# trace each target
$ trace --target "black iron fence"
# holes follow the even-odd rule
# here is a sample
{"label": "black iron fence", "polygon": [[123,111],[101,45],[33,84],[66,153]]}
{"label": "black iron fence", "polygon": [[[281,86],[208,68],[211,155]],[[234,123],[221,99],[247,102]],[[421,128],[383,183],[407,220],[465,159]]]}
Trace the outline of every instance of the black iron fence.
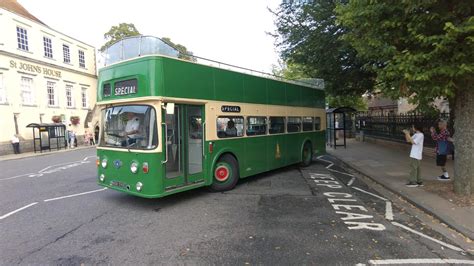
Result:
{"label": "black iron fence", "polygon": [[448,129],[453,135],[453,122],[449,118],[449,113],[443,113],[438,116],[431,116],[420,114],[414,114],[392,115],[390,114],[382,116],[373,116],[367,113],[362,112],[357,114],[355,120],[356,130],[364,135],[382,139],[401,142],[405,142],[404,134],[402,132],[403,129],[410,129],[413,124],[417,124],[421,126],[425,135],[424,146],[429,147],[434,147],[435,143],[432,139],[430,133],[430,127],[433,126],[437,129],[437,124],[440,119],[448,120]]}

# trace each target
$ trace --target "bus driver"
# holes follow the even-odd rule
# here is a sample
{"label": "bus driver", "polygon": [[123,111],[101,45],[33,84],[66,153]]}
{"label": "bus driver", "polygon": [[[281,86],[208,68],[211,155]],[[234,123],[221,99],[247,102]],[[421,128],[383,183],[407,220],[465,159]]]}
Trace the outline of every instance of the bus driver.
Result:
{"label": "bus driver", "polygon": [[127,121],[124,132],[122,132],[122,136],[126,138],[122,142],[122,146],[128,146],[132,144],[136,143],[138,137],[140,122],[139,118],[135,116],[135,114],[131,112],[127,112]]}

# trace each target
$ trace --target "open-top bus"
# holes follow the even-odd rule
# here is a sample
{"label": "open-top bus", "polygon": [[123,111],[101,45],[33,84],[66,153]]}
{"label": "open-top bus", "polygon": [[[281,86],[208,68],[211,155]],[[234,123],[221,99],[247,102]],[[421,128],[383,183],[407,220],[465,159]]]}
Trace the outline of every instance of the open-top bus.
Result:
{"label": "open-top bus", "polygon": [[139,36],[122,40],[108,48],[106,55],[107,66],[99,70],[97,103],[101,108],[99,144],[97,148],[98,184],[112,189],[147,198],[161,197],[175,193],[205,186],[217,191],[231,190],[241,178],[297,163],[310,164],[313,155],[325,153],[325,131],[324,90],[310,86],[269,76],[265,77],[179,59],[177,52],[155,37]]}

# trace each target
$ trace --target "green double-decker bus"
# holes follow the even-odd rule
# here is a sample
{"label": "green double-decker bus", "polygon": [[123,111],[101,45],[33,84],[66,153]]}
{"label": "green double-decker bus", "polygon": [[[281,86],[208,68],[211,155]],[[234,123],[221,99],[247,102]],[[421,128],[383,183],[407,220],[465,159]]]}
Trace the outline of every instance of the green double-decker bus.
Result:
{"label": "green double-decker bus", "polygon": [[105,58],[107,65],[99,71],[97,103],[101,108],[99,144],[97,148],[98,184],[119,191],[146,198],[156,198],[208,185],[214,191],[225,191],[235,187],[239,179],[293,164],[310,165],[313,155],[325,153],[325,111],[324,90],[296,82],[282,80],[274,77],[245,73],[201,63],[179,59],[176,51],[155,37],[140,36],[122,40],[108,48]]}

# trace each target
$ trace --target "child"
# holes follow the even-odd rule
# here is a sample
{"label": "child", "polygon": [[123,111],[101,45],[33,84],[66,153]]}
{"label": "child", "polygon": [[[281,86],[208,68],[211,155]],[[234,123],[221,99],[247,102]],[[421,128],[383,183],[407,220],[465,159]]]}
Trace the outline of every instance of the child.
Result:
{"label": "child", "polygon": [[410,155],[410,177],[409,182],[405,185],[408,187],[413,187],[424,186],[421,177],[421,166],[420,168],[422,158],[423,144],[424,140],[424,136],[422,132],[422,128],[418,125],[413,125],[411,129],[415,132],[413,136],[410,136],[410,132],[407,130],[403,130],[405,137],[406,141],[412,144]]}

